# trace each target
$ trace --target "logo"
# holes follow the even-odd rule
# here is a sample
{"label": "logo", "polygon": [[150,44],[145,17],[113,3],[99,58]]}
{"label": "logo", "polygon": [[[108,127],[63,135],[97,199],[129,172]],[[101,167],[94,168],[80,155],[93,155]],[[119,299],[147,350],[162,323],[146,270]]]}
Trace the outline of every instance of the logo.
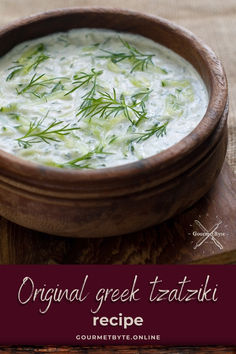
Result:
{"label": "logo", "polygon": [[[226,236],[226,234],[227,233],[218,231],[221,224],[222,224],[222,220],[217,216],[216,218],[217,220],[215,224],[209,229],[208,229],[204,226],[203,222],[197,219],[194,220],[194,225],[189,225],[195,230],[191,232],[193,233],[188,233],[195,237],[199,237],[199,238],[192,248],[195,249],[195,250],[200,247],[204,244],[207,243],[211,243],[215,245],[217,247],[222,250],[223,246],[219,239],[220,238]],[[201,217],[199,214],[199,218]]]}

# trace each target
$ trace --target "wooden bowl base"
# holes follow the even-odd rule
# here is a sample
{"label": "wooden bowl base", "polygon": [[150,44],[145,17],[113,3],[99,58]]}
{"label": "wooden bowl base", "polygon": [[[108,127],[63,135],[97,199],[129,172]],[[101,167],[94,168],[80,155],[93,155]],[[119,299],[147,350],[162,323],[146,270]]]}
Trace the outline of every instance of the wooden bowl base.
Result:
{"label": "wooden bowl base", "polygon": [[[224,264],[236,262],[236,186],[235,179],[228,165],[225,163],[220,175],[211,190],[197,203],[187,211],[164,223],[132,234],[117,237],[93,239],[79,239],[59,237],[44,234],[24,228],[10,222],[3,218],[0,219],[0,264],[165,264],[202,263],[209,264],[213,263]],[[197,247],[204,237],[194,236],[194,232],[203,232],[202,227],[209,231],[215,226],[217,231],[220,235],[215,239],[220,242],[221,248],[210,237]]]}

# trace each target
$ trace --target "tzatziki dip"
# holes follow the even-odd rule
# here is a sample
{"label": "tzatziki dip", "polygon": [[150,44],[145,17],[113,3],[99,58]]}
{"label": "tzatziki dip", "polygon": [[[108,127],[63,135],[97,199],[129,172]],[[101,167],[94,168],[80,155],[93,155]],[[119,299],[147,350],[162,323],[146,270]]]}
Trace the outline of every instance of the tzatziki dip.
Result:
{"label": "tzatziki dip", "polygon": [[45,165],[62,168],[93,169],[116,166],[136,161],[156,154],[177,143],[194,129],[204,116],[208,103],[208,94],[201,77],[187,61],[172,51],[142,36],[108,30],[88,29],[75,29],[68,32],[54,34],[19,44],[0,59],[0,149],[25,159]]}

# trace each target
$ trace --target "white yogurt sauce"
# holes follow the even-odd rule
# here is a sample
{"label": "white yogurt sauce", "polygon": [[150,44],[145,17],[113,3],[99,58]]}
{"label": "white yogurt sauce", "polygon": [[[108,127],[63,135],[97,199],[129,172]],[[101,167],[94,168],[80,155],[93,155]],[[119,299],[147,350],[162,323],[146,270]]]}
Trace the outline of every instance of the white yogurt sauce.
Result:
{"label": "white yogurt sauce", "polygon": [[178,142],[195,128],[205,114],[208,103],[208,95],[202,80],[196,71],[187,61],[168,49],[142,36],[105,30],[78,29],[63,33],[58,33],[34,40],[21,43],[0,59],[0,148],[17,156],[39,163],[64,168],[98,168],[115,166],[128,163],[157,154]]}

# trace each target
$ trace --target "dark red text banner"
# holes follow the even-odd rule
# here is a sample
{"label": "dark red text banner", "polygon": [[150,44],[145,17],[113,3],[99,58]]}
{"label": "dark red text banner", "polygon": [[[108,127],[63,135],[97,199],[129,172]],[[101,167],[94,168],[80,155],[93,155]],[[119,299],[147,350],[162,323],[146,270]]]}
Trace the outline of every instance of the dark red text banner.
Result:
{"label": "dark red text banner", "polygon": [[235,327],[236,313],[236,266],[225,265],[203,266],[181,266],[163,265],[159,266],[149,265],[142,266],[134,265],[127,266],[107,265],[26,266],[22,265],[16,266],[0,266],[0,345],[100,345],[104,344],[119,345],[145,345],[149,344],[168,345],[236,345],[236,331]]}

